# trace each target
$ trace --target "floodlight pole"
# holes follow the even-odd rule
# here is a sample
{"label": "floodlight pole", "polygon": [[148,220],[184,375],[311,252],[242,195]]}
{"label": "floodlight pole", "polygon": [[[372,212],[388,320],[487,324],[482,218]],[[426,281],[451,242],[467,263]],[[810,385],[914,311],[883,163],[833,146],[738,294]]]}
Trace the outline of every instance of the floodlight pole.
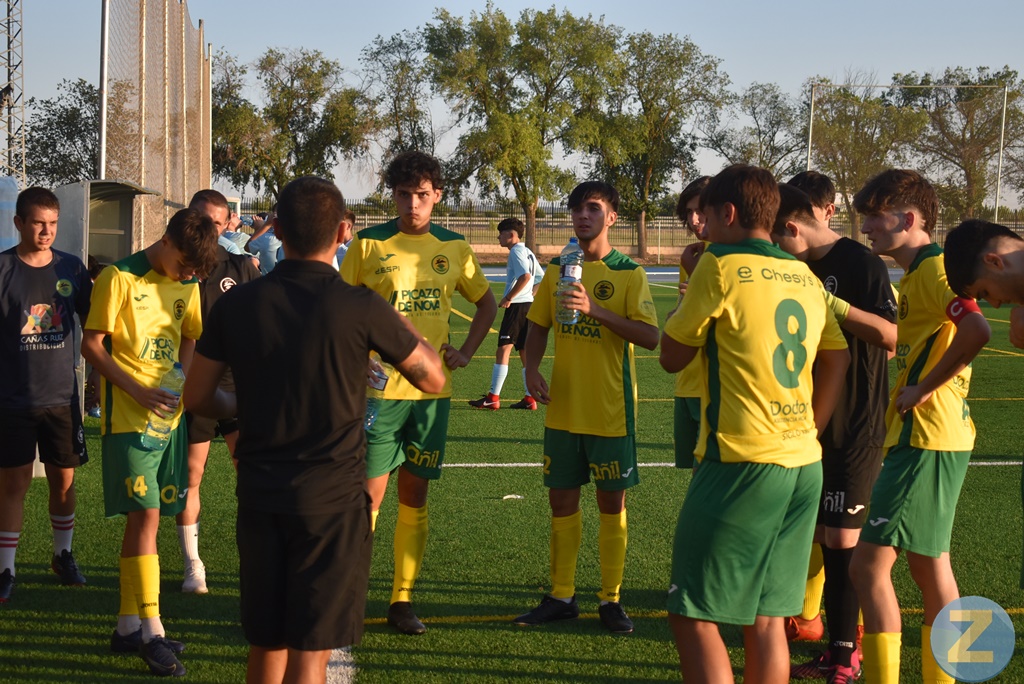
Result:
{"label": "floodlight pole", "polygon": [[101,37],[101,47],[99,85],[99,144],[97,166],[97,178],[103,180],[106,176],[107,110],[107,74],[109,43],[109,30],[110,0],[102,0]]}
{"label": "floodlight pole", "polygon": [[1005,129],[1008,98],[1008,85],[1004,84],[1004,98],[1002,114],[1000,144],[997,177],[994,217],[994,222],[998,223],[999,217],[999,210],[1001,191],[1001,181],[1003,161],[1003,156],[1005,136]]}
{"label": "floodlight pole", "polygon": [[813,130],[813,122],[816,88],[816,84],[812,83],[811,86],[810,113],[808,131],[807,156],[806,171],[811,170],[812,140]]}

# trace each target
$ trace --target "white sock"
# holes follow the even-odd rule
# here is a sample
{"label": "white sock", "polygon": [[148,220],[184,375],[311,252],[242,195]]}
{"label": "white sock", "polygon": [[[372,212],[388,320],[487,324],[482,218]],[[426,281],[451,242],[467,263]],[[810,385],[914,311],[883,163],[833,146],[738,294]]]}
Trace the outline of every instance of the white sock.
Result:
{"label": "white sock", "polygon": [[117,633],[123,636],[127,636],[137,631],[141,628],[141,622],[139,616],[136,614],[132,615],[119,615],[116,628]]}
{"label": "white sock", "polygon": [[499,397],[508,372],[508,366],[495,363],[492,369],[492,376],[490,393]]}
{"label": "white sock", "polygon": [[165,631],[159,616],[149,618],[141,618],[142,642],[147,643],[155,638],[165,636]]}
{"label": "white sock", "polygon": [[16,551],[20,536],[20,532],[0,531],[0,573],[7,569],[11,570],[12,578],[15,574],[15,568],[14,564]]}
{"label": "white sock", "polygon": [[50,515],[51,525],[53,533],[53,547],[55,556],[60,556],[63,550],[71,551],[72,540],[75,523],[75,515],[73,514],[65,516]]}
{"label": "white sock", "polygon": [[198,549],[198,523],[188,525],[178,525],[177,530],[183,559],[186,571],[190,569],[196,564],[201,562]]}
{"label": "white sock", "polygon": [[525,396],[532,396],[527,386],[526,377],[526,371],[524,366],[521,372]]}

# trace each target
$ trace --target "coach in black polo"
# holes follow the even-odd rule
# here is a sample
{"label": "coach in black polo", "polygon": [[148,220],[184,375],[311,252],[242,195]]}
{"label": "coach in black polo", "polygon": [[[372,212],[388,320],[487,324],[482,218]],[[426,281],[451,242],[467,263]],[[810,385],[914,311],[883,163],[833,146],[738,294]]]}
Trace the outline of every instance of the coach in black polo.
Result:
{"label": "coach in black polo", "polygon": [[[347,285],[331,266],[343,224],[345,206],[340,191],[329,181],[307,176],[290,182],[280,193],[274,231],[283,240],[286,259],[264,278],[232,288],[216,302],[207,321],[182,397],[188,410],[211,417],[238,416],[239,425],[237,493],[242,625],[249,644],[248,680],[323,681],[331,650],[358,642],[362,634],[371,547],[370,502],[366,487],[364,416],[368,352],[375,350],[423,392],[440,392],[446,380],[437,355],[384,299],[369,289]],[[219,377],[229,367],[235,377],[235,394],[218,389]]]}

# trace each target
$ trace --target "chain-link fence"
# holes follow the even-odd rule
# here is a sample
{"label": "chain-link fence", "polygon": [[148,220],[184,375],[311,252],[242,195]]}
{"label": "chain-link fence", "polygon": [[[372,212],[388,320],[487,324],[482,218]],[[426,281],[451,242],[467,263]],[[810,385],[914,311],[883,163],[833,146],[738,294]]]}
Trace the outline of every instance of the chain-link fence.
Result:
{"label": "chain-link fence", "polygon": [[111,0],[108,75],[107,161],[106,178],[113,180],[123,180],[158,191],[160,195],[137,200],[133,250],[141,249],[161,235],[171,214],[184,206],[195,191],[211,186],[210,139],[210,54],[206,48],[202,23],[194,27],[184,0]]}
{"label": "chain-link fence", "polygon": [[[442,201],[433,209],[431,221],[465,236],[482,260],[494,259],[503,263],[508,253],[498,244],[496,227],[506,217],[524,218],[521,209],[509,202],[503,203],[467,201],[458,204]],[[673,216],[662,214],[648,217],[646,221],[647,232],[648,260],[653,263],[676,263],[683,248],[694,241],[692,234]],[[541,203],[537,213],[537,252],[543,257],[556,255],[573,234],[568,209],[565,204]],[[387,198],[347,199],[346,205],[356,214],[355,231],[390,220],[396,216],[395,205]],[[609,232],[612,247],[632,256],[637,256],[637,219],[621,216]],[[829,224],[840,235],[865,242],[844,210],[840,209]],[[1024,235],[1024,209],[1004,210],[1000,212],[999,222]],[[244,216],[272,210],[272,202],[268,199],[243,199],[240,209]],[[946,233],[960,222],[954,216],[940,216],[934,235],[940,245],[944,243]],[[982,216],[987,220],[992,220],[992,216]]]}

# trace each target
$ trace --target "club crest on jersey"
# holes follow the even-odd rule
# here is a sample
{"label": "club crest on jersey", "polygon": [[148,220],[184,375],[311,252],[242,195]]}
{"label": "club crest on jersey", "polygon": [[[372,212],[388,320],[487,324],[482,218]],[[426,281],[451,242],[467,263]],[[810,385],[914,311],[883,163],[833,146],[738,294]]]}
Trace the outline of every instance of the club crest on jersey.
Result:
{"label": "club crest on jersey", "polygon": [[908,314],[909,308],[909,304],[906,295],[901,294],[899,301],[899,309],[898,311],[899,319],[902,320],[906,318]]}
{"label": "club crest on jersey", "polygon": [[56,290],[59,295],[63,297],[69,297],[73,291],[73,286],[70,280],[61,278],[57,281]]}
{"label": "club crest on jersey", "polygon": [[829,293],[834,294],[836,293],[838,285],[837,280],[834,275],[829,275],[824,282],[824,287]]}
{"label": "club crest on jersey", "polygon": [[180,320],[183,316],[185,311],[186,306],[184,301],[181,299],[179,299],[174,302],[173,308],[173,312],[176,320]]}
{"label": "club crest on jersey", "polygon": [[220,280],[220,288],[221,292],[226,292],[237,284],[233,278],[228,277]]}
{"label": "club crest on jersey", "polygon": [[614,287],[612,283],[606,280],[602,280],[596,284],[593,291],[596,298],[603,301],[610,299],[614,294]]}
{"label": "club crest on jersey", "polygon": [[444,275],[449,271],[450,265],[448,258],[444,254],[439,254],[432,258],[431,265],[433,270],[439,274]]}

